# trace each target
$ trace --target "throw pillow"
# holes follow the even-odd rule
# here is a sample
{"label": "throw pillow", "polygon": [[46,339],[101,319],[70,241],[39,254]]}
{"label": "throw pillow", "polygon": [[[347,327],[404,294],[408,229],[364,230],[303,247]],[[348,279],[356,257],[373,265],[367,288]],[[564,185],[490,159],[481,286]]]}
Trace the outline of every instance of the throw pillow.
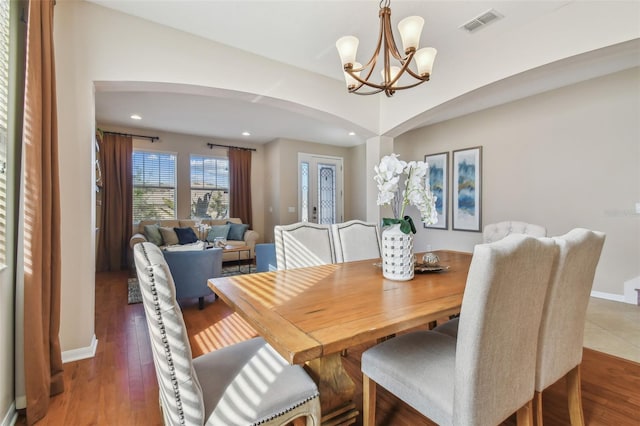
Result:
{"label": "throw pillow", "polygon": [[178,238],[179,244],[183,245],[197,242],[198,238],[194,231],[191,227],[186,227],[182,228],[176,227],[174,230]]}
{"label": "throw pillow", "polygon": [[209,242],[214,242],[216,238],[223,238],[227,240],[230,229],[230,225],[214,225],[209,229],[206,240]]}
{"label": "throw pillow", "polygon": [[227,238],[229,240],[244,241],[244,235],[245,231],[249,228],[249,224],[238,224],[230,222],[227,222],[227,225],[230,225],[230,229]]}
{"label": "throw pillow", "polygon": [[144,225],[144,233],[148,241],[158,246],[163,245],[163,241],[162,236],[160,232],[158,224],[154,224],[150,225]]}
{"label": "throw pillow", "polygon": [[159,227],[159,229],[163,239],[165,245],[174,245],[179,243],[178,237],[176,233],[173,228],[165,227]]}

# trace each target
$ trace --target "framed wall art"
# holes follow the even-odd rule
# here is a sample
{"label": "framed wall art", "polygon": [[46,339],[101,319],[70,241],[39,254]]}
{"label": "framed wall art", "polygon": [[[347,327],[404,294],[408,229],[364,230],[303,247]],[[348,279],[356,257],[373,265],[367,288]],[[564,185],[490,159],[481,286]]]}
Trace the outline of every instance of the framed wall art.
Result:
{"label": "framed wall art", "polygon": [[452,229],[456,230],[482,232],[482,226],[481,218],[482,198],[482,146],[453,151],[453,158],[452,171],[453,175],[452,194]]}
{"label": "framed wall art", "polygon": [[425,155],[425,161],[429,167],[427,181],[433,194],[437,197],[436,202],[436,208],[438,219],[437,223],[430,225],[424,225],[425,228],[442,229],[448,229],[448,204],[449,182],[449,152]]}

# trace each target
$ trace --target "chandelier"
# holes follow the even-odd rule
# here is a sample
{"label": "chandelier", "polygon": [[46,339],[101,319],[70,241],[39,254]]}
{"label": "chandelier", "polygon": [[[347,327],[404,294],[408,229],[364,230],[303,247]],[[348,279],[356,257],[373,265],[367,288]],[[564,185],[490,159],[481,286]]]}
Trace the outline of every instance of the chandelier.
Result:
{"label": "chandelier", "polygon": [[[361,95],[370,95],[384,91],[387,97],[391,97],[396,91],[414,87],[429,80],[437,50],[431,47],[418,49],[419,41],[424,23],[424,18],[417,16],[411,16],[399,21],[398,26],[403,45],[404,56],[400,54],[394,40],[391,25],[391,18],[390,0],[381,0],[379,13],[380,27],[376,50],[364,67],[355,60],[359,41],[355,36],[344,36],[337,40],[336,44],[343,67],[347,87],[349,92]],[[381,52],[384,59],[383,67],[380,72],[382,80],[379,84],[370,80]],[[399,86],[399,80],[406,73],[417,80],[403,86]],[[410,63],[415,59],[415,69],[411,70]],[[395,60],[396,65],[392,65],[392,56]]]}

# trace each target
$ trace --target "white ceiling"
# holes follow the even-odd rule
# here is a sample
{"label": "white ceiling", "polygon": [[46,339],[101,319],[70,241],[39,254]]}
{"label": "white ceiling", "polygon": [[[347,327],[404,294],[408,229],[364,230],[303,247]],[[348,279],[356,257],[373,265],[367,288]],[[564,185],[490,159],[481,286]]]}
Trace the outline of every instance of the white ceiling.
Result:
{"label": "white ceiling", "polygon": [[[358,59],[363,63],[373,51],[378,29],[378,1],[296,0],[281,1],[147,0],[86,0],[94,3],[196,35],[341,81],[343,77],[334,41],[343,35],[356,35],[360,40]],[[247,140],[256,143],[264,143],[279,137],[340,145],[357,145],[373,135],[357,128],[358,134],[345,142],[344,134],[351,130],[348,123],[328,123],[306,114],[238,100],[193,94],[115,91],[96,92],[96,114],[97,122],[206,136],[222,139],[242,139],[240,132],[246,130],[253,134]],[[531,1],[406,1],[396,0],[391,3],[393,25],[406,16],[417,15],[425,18],[421,45],[431,45],[452,59],[467,49],[477,49],[479,44],[490,51],[493,41],[510,36],[528,34],[534,44],[536,34],[530,27],[552,18],[556,12],[571,2],[563,0]],[[492,8],[505,17],[472,35],[458,28],[472,18]],[[470,108],[460,108],[461,100],[457,98],[456,109],[446,113],[446,105],[439,108],[437,116],[443,119],[470,112]],[[424,120],[413,120],[403,131],[436,121],[433,114]],[[554,78],[558,70],[546,76],[539,72],[536,84],[540,86],[540,78]],[[493,104],[511,100],[509,96],[494,96]],[[128,118],[133,113],[141,114],[143,120],[135,123]],[[542,90],[518,90],[520,97]],[[490,106],[480,101],[474,109]],[[438,58],[435,59],[434,76],[438,71]],[[565,76],[562,84],[569,84],[571,79]],[[576,75],[575,80],[586,78]]]}

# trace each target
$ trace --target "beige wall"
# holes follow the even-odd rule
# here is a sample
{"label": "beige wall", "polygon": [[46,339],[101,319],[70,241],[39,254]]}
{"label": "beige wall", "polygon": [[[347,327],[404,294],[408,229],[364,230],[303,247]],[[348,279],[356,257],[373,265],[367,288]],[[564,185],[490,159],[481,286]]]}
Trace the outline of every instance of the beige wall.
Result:
{"label": "beige wall", "polygon": [[344,201],[349,204],[350,215],[345,215],[345,221],[354,219],[367,220],[367,193],[366,189],[367,185],[366,154],[366,145],[364,144],[354,147],[349,150],[350,159],[349,166],[345,171],[345,191],[348,196]]}
{"label": "beige wall", "polygon": [[[351,157],[349,148],[285,139],[278,139],[269,143],[265,147],[269,161],[267,166],[268,170],[265,176],[269,185],[265,201],[265,222],[266,226],[264,242],[273,242],[273,226],[280,224],[290,224],[298,221],[298,196],[297,192],[298,178],[298,154],[303,153],[339,157],[343,158],[343,165],[345,170],[351,169]],[[344,218],[351,217],[351,202],[346,202],[349,192],[345,183],[345,193]],[[295,206],[295,212],[288,212],[289,206]],[[345,181],[347,180],[347,172],[345,172]]]}
{"label": "beige wall", "polygon": [[[560,89],[407,133],[395,139],[395,150],[405,159],[423,159],[424,155],[482,145],[483,149],[483,224],[506,220],[519,220],[545,225],[550,236],[563,234],[575,227],[584,227],[605,232],[607,236],[593,290],[622,295],[624,281],[640,276],[640,215],[634,213],[635,203],[640,202],[640,70],[636,68]],[[481,239],[481,233],[435,230],[420,228],[415,246],[419,251],[430,244],[435,248],[447,248],[470,251]]]}

